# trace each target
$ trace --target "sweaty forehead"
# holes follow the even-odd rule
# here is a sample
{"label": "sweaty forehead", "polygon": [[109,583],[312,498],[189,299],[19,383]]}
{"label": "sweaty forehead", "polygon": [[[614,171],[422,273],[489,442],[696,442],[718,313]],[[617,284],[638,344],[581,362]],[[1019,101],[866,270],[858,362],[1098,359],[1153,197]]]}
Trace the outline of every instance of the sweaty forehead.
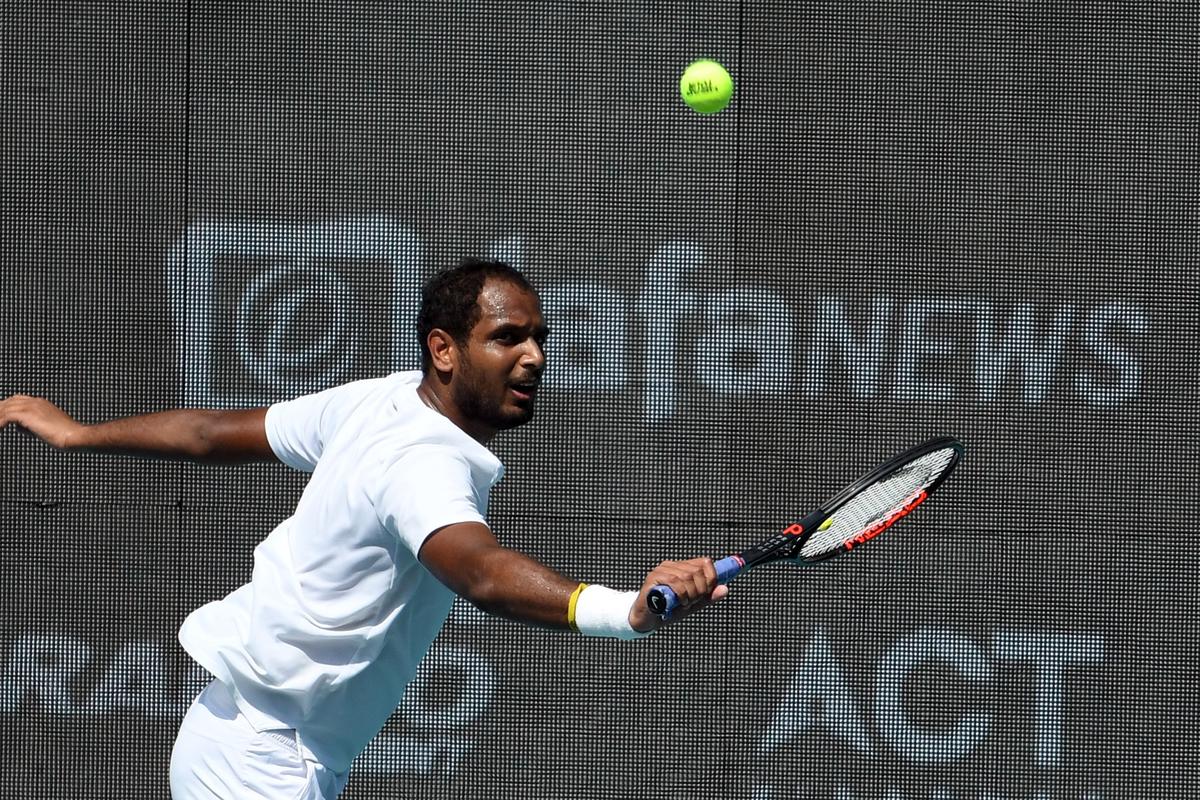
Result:
{"label": "sweaty forehead", "polygon": [[511,322],[520,324],[541,316],[540,305],[536,296],[527,290],[511,282],[489,279],[481,290],[477,301],[480,311],[480,322]]}

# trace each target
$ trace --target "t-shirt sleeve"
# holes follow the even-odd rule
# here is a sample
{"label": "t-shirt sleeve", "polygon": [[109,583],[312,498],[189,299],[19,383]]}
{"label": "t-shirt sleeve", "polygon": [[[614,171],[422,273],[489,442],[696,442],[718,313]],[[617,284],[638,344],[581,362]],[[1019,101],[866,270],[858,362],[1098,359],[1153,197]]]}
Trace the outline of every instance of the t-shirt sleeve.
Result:
{"label": "t-shirt sleeve", "polygon": [[464,522],[486,523],[479,506],[471,476],[470,466],[464,457],[452,448],[430,445],[411,449],[388,468],[376,502],[379,519],[386,529],[396,534],[403,544],[416,556],[430,534],[447,525]]}
{"label": "t-shirt sleeve", "polygon": [[360,387],[356,384],[348,384],[271,405],[266,413],[265,424],[268,441],[276,456],[284,463],[298,470],[309,472],[313,471],[324,449],[325,443],[332,434],[332,409],[360,395]]}

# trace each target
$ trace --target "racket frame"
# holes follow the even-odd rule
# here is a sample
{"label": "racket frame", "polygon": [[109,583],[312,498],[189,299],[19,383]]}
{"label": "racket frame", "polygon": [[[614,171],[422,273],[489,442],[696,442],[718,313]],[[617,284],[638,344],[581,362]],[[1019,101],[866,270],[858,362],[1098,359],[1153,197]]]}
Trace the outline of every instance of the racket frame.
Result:
{"label": "racket frame", "polygon": [[[909,449],[888,460],[847,486],[797,523],[792,523],[770,538],[741,552],[714,562],[719,583],[726,583],[745,570],[757,565],[788,559],[799,565],[816,564],[846,552],[877,536],[923,503],[953,471],[964,452],[963,444],[953,437],[940,437]],[[812,557],[801,557],[802,546],[842,507],[861,492],[896,471],[930,453],[948,448],[954,451],[950,462],[931,484],[909,499],[904,505],[876,524],[839,545]],[[652,612],[661,615],[668,615],[677,602],[673,593],[667,586],[656,586],[646,600]]]}
{"label": "racket frame", "polygon": [[[798,564],[818,563],[846,552],[875,537],[921,505],[954,470],[964,451],[963,445],[953,437],[940,437],[914,447],[894,457],[847,486],[800,522],[786,527],[783,532],[792,532],[794,538],[793,549],[789,555],[776,555],[773,560],[790,557]],[[862,491],[923,456],[944,449],[954,451],[951,460],[933,482],[878,524],[858,534],[837,547],[812,557],[800,556],[803,545],[819,530],[821,525]]]}

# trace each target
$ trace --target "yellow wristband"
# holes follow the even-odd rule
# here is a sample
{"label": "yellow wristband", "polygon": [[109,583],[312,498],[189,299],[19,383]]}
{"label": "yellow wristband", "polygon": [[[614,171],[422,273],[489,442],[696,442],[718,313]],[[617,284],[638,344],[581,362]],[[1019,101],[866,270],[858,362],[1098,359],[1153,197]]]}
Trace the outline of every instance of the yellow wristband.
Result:
{"label": "yellow wristband", "polygon": [[579,597],[583,590],[589,585],[585,583],[580,583],[571,595],[569,601],[567,613],[567,622],[569,627],[572,631],[579,632],[576,622],[576,609]]}

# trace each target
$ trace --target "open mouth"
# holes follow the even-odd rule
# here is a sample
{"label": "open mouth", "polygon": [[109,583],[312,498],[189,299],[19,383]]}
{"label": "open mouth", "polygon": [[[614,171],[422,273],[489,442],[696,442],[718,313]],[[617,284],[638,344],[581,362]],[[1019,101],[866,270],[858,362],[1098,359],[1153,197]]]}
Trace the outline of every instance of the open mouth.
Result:
{"label": "open mouth", "polygon": [[510,384],[510,389],[518,400],[527,401],[532,400],[538,389],[540,381],[529,381],[525,382]]}

